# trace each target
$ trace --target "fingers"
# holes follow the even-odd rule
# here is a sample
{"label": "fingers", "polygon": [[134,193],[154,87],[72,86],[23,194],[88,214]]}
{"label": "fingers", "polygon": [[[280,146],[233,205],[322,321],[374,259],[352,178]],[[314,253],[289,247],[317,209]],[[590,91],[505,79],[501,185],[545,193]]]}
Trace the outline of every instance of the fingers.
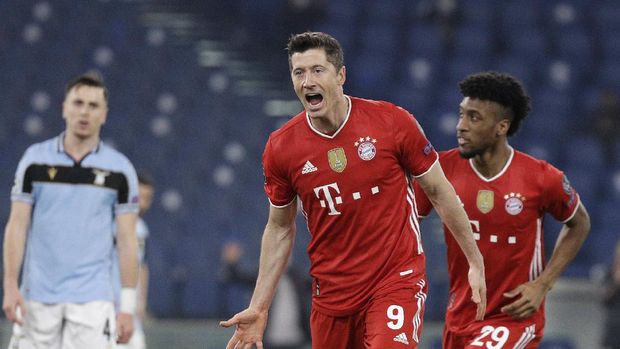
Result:
{"label": "fingers", "polygon": [[471,299],[474,303],[479,304],[481,303],[481,299],[480,290],[479,288],[472,288],[472,295]]}
{"label": "fingers", "polygon": [[[234,349],[236,348],[240,341],[233,335],[227,344],[226,349]],[[221,322],[220,323],[221,325]]]}
{"label": "fingers", "polygon": [[4,305],[3,308],[3,310],[7,319],[12,322],[15,322],[15,310],[13,306],[9,305]]}
{"label": "fingers", "polygon": [[17,304],[10,305],[3,307],[3,309],[7,319],[12,322],[19,324],[20,326],[23,325],[23,318],[25,317],[26,311],[21,301],[18,301]]}
{"label": "fingers", "polygon": [[508,298],[513,298],[521,293],[521,286],[518,286],[518,287],[508,292],[505,292],[503,295]]}
{"label": "fingers", "polygon": [[482,320],[484,319],[484,315],[486,311],[486,289],[482,288],[478,289],[472,289],[472,301],[477,304],[476,319],[477,320]]}
{"label": "fingers", "polygon": [[18,305],[16,306],[15,313],[15,322],[21,326],[24,324],[24,320],[26,313],[27,312],[22,300],[18,300]]}
{"label": "fingers", "polygon": [[129,326],[127,326],[120,321],[117,325],[117,343],[124,344],[128,343],[133,333],[133,327]]}
{"label": "fingers", "polygon": [[486,284],[485,282],[482,286],[481,291],[481,301],[478,307],[477,312],[477,316],[478,320],[483,320],[486,312],[487,300],[487,295]]}
{"label": "fingers", "polygon": [[254,343],[255,345],[256,343],[256,348],[259,349],[264,349],[262,340],[255,343],[251,342],[247,342],[247,343],[238,339],[237,337],[233,335],[233,336],[229,341],[227,344],[226,349],[251,349]]}
{"label": "fingers", "polygon": [[484,319],[484,316],[486,312],[486,306],[487,302],[486,295],[486,288],[482,287],[480,291],[480,297],[479,295],[480,300],[477,304],[476,319],[477,320],[479,321]]}
{"label": "fingers", "polygon": [[484,316],[486,312],[486,301],[482,301],[484,302],[480,302],[477,306],[476,316],[476,320],[478,320],[479,321],[484,319]]}
{"label": "fingers", "polygon": [[232,326],[236,325],[240,322],[239,321],[236,316],[226,321],[220,321],[219,324],[221,327],[228,328]]}
{"label": "fingers", "polygon": [[528,302],[526,299],[520,298],[514,302],[507,305],[501,308],[502,313],[508,314],[512,316],[516,316],[528,307]]}

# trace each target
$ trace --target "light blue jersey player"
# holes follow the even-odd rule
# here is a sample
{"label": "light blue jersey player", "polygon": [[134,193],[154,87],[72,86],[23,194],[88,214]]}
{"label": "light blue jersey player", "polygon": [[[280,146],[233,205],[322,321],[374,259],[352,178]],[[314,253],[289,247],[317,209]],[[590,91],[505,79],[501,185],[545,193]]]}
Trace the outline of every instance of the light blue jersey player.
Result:
{"label": "light blue jersey player", "polygon": [[[19,162],[11,195],[11,213],[5,230],[4,251],[4,292],[3,309],[8,319],[16,323],[10,349],[44,348],[49,349],[73,348],[106,349],[115,347],[117,341],[126,343],[132,335],[137,275],[137,243],[135,228],[138,209],[138,182],[134,168],[126,156],[100,142],[100,130],[107,117],[107,91],[99,77],[83,75],[69,83],[63,104],[63,117],[66,122],[66,130],[59,136],[29,147]],[[115,317],[112,267],[113,249],[113,233],[116,229],[123,290],[120,313]],[[17,286],[20,269],[22,273],[21,288]]]}

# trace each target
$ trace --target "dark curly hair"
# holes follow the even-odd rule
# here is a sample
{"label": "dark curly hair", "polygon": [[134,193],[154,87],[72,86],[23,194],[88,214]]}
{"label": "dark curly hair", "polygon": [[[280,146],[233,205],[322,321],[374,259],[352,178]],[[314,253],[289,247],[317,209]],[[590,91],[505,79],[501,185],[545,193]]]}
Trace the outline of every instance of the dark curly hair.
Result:
{"label": "dark curly hair", "polygon": [[294,53],[302,53],[310,49],[324,49],[327,57],[327,61],[331,63],[335,66],[337,73],[344,66],[344,55],[343,50],[339,42],[329,34],[321,32],[305,32],[298,34],[292,35],[289,39],[287,46],[289,64],[289,68],[292,68],[291,58]]}
{"label": "dark curly hair", "polygon": [[526,93],[522,84],[519,80],[508,74],[490,71],[474,74],[468,76],[458,84],[462,95],[470,98],[495,102],[508,109],[511,122],[507,135],[511,136],[517,132],[523,120],[531,109],[530,98]]}

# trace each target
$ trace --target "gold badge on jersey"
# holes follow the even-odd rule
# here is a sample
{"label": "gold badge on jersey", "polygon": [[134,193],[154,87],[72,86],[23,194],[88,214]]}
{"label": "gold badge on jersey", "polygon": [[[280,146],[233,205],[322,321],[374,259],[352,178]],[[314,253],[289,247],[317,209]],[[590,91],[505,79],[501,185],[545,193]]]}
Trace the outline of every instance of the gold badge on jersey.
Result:
{"label": "gold badge on jersey", "polygon": [[55,177],[58,171],[55,167],[51,167],[47,170],[50,180],[54,180]]}
{"label": "gold badge on jersey", "polygon": [[494,192],[489,190],[479,190],[477,196],[476,204],[478,209],[483,213],[485,214],[489,212],[493,209],[494,205]]}
{"label": "gold badge on jersey", "polygon": [[347,163],[347,159],[343,148],[337,148],[327,151],[328,158],[329,164],[332,170],[339,173],[343,172],[346,167]]}

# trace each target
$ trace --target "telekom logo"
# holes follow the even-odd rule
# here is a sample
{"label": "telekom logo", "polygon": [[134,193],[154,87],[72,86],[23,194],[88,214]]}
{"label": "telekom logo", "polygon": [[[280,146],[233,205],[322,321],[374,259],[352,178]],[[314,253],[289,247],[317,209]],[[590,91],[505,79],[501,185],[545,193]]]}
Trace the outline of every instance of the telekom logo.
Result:
{"label": "telekom logo", "polygon": [[[329,211],[328,215],[339,215],[342,213],[336,210],[335,205],[339,205],[342,204],[342,197],[338,195],[341,193],[336,182],[329,184],[314,188],[315,196],[320,200],[320,204],[324,209],[327,205],[329,207]],[[334,192],[335,197],[332,197],[332,189]]]}
{"label": "telekom logo", "polygon": [[[343,199],[341,195],[340,197],[341,192],[339,188],[337,183],[332,183],[325,185],[314,188],[314,192],[316,196],[319,200],[322,208],[328,208],[329,210],[328,215],[340,215],[341,213],[336,209],[336,205],[339,205],[343,203]],[[373,186],[369,191],[364,192],[356,191],[358,192],[353,192],[351,198],[355,201],[362,199],[362,197],[365,197],[377,195],[380,191],[379,186]]]}

